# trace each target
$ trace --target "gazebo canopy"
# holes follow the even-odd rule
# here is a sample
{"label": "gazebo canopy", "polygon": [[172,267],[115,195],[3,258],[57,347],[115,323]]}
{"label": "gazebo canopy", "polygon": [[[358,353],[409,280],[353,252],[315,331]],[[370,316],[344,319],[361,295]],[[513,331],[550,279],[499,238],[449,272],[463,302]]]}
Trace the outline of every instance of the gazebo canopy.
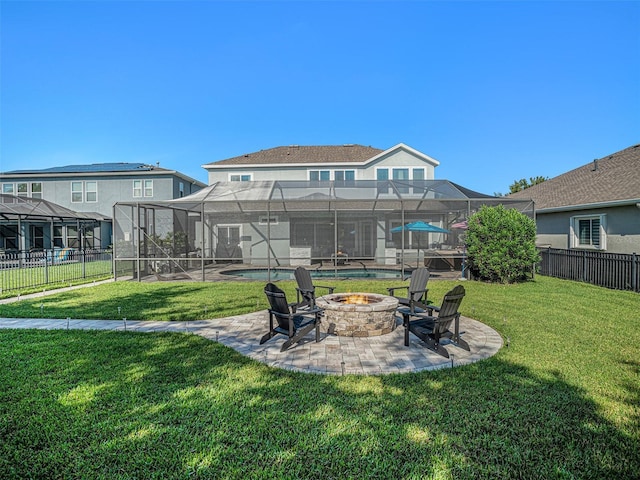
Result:
{"label": "gazebo canopy", "polygon": [[97,213],[92,214],[88,213],[76,212],[49,201],[37,198],[16,196],[5,194],[0,194],[0,220],[46,221],[55,220],[61,221],[84,220],[91,220],[93,221],[105,219]]}

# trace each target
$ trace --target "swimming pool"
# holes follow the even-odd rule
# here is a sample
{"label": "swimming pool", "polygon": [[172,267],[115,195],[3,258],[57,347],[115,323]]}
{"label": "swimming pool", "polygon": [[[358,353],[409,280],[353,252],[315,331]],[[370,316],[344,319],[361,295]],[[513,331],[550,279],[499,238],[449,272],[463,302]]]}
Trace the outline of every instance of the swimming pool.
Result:
{"label": "swimming pool", "polygon": [[[397,279],[402,278],[402,272],[398,270],[375,268],[363,269],[365,268],[347,268],[349,269],[329,270],[310,270],[312,278],[336,278],[345,279],[349,278],[356,279]],[[236,270],[229,270],[220,272],[221,274],[240,277],[247,279],[268,281],[268,269],[238,269]],[[270,281],[279,280],[294,280],[294,269],[275,268],[271,270]]]}

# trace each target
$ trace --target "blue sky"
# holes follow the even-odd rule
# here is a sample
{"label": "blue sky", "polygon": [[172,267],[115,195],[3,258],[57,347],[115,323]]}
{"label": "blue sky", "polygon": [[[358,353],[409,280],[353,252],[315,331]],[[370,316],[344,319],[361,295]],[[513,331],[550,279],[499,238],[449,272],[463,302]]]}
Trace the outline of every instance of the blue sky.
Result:
{"label": "blue sky", "polygon": [[326,1],[322,2],[112,1],[1,1],[0,6],[1,37],[0,82],[0,171],[81,163],[122,162],[157,163],[207,182],[202,164],[281,145],[335,145],[354,143],[385,149],[402,142],[441,161],[435,175],[484,193],[506,192],[514,180],[536,176],[552,177],[640,142],[640,2],[514,2]]}

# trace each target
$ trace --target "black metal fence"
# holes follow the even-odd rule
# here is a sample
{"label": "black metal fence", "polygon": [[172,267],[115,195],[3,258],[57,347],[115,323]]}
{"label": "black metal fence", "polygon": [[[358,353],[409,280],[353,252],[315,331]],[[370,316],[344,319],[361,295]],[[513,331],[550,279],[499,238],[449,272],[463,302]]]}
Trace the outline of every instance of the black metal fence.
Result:
{"label": "black metal fence", "polygon": [[90,249],[80,250],[68,248],[55,248],[55,249],[26,252],[0,253],[0,295],[7,292],[18,293],[43,287],[67,285],[93,279],[112,276],[113,270],[112,251],[104,249]]}
{"label": "black metal fence", "polygon": [[621,254],[582,250],[571,250],[547,248],[541,248],[540,274],[559,278],[585,282],[612,289],[640,291],[640,257],[636,254]]}

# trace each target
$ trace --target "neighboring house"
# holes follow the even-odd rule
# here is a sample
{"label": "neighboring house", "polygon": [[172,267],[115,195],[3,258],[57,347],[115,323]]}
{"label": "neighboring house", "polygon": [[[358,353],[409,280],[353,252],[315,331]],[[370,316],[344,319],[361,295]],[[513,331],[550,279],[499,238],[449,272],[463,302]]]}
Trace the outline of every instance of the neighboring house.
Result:
{"label": "neighboring house", "polygon": [[99,227],[79,229],[76,225],[60,221],[54,224],[50,222],[18,222],[14,220],[0,219],[0,248],[7,249],[11,246],[21,250],[55,247],[88,248],[106,247],[111,244],[113,204],[120,201],[160,201],[178,198],[194,193],[207,185],[179,172],[141,163],[102,163],[85,165],[73,165],[34,170],[17,170],[0,173],[0,192],[5,203],[11,202],[11,196],[46,200],[74,212],[82,213],[99,220]]}
{"label": "neighboring house", "polygon": [[507,198],[516,199],[532,198],[535,202],[538,245],[564,249],[584,249],[599,250],[615,253],[640,253],[640,145],[636,145],[593,161],[583,166],[511,195]]}
{"label": "neighboring house", "polygon": [[208,172],[208,181],[210,185],[220,181],[253,181],[276,180],[325,181],[384,180],[428,180],[434,178],[434,168],[439,165],[438,161],[404,144],[401,143],[384,151],[376,148],[351,144],[339,146],[282,146],[202,165]]}

